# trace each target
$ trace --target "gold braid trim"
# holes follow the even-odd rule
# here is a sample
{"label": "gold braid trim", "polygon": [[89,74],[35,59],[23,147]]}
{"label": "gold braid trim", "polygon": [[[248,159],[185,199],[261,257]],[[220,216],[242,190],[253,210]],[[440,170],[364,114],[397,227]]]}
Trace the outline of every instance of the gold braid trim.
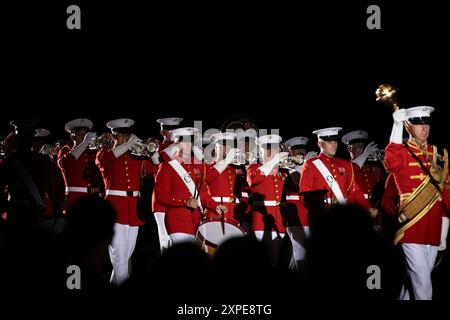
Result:
{"label": "gold braid trim", "polygon": [[421,184],[405,201],[399,209],[399,222],[409,221],[399,229],[396,233],[394,239],[394,246],[403,238],[405,231],[411,227],[423,217],[429,211],[439,198],[439,194],[435,187],[430,181],[430,176],[427,176]]}
{"label": "gold braid trim", "polygon": [[404,237],[404,232],[411,227],[422,218],[425,214],[429,212],[433,205],[437,202],[438,198],[437,193],[436,193],[431,202],[426,205],[416,216],[406,224],[399,229],[396,233],[393,241],[394,245],[397,245],[400,240]]}

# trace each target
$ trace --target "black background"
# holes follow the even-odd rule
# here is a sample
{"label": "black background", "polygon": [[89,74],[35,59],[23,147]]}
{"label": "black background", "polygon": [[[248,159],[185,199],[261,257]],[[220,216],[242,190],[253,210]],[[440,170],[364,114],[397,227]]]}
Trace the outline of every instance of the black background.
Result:
{"label": "black background", "polygon": [[[155,121],[158,117],[177,116],[185,118],[184,125],[191,126],[194,120],[204,120],[203,128],[220,127],[226,118],[241,111],[255,118],[260,128],[277,128],[284,139],[299,135],[311,135],[311,130],[332,126],[342,126],[346,130],[365,129],[383,146],[388,140],[392,123],[391,110],[376,103],[374,92],[380,83],[391,83],[399,88],[398,99],[401,107],[431,105],[435,107],[431,143],[449,146],[447,129],[450,101],[448,71],[448,15],[443,2],[424,1],[420,2],[395,1],[390,3],[341,1],[297,1],[295,5],[267,2],[231,4],[226,1],[197,2],[193,1],[98,2],[74,1],[43,2],[39,1],[2,4],[1,22],[3,61],[2,75],[6,80],[1,97],[2,114],[0,128],[3,135],[9,132],[8,121],[21,117],[37,117],[43,121],[42,125],[51,129],[54,139],[65,136],[63,124],[75,117],[88,117],[94,120],[96,131],[103,131],[106,121],[119,117],[129,117],[136,120],[138,134],[144,138],[158,133],[158,127]],[[77,3],[81,9],[81,30],[67,30],[66,25],[66,7]],[[370,3],[381,6],[381,30],[366,29],[367,7]]]}

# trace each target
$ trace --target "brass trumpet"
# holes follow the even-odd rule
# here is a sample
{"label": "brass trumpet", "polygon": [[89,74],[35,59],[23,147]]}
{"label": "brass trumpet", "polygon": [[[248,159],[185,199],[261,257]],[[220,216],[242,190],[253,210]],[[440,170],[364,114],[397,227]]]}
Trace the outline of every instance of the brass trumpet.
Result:
{"label": "brass trumpet", "polygon": [[376,150],[371,153],[367,159],[367,161],[384,161],[384,157],[385,153],[384,154],[384,149],[380,149],[382,150]]}
{"label": "brass trumpet", "polygon": [[231,164],[237,166],[243,166],[256,162],[256,159],[251,151],[243,153],[239,148],[239,150],[236,154]]}
{"label": "brass trumpet", "polygon": [[113,144],[112,135],[108,132],[104,132],[106,133],[103,133],[99,136],[94,138],[90,141],[89,146],[88,146],[90,150],[98,150],[104,147],[109,149],[112,148]]}
{"label": "brass trumpet", "polygon": [[143,142],[136,142],[131,146],[130,150],[133,155],[145,157],[151,157],[157,150],[158,152],[158,145],[154,142],[145,143]]}
{"label": "brass trumpet", "polygon": [[284,169],[289,169],[287,170],[295,169],[296,166],[301,165],[303,164],[304,160],[304,156],[300,154],[293,156],[289,156],[284,160],[280,161],[279,166],[279,168]]}

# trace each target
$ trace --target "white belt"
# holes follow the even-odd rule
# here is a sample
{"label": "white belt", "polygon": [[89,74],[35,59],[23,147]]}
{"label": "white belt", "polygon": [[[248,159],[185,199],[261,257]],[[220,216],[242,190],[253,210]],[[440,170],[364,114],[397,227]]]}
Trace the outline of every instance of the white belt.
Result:
{"label": "white belt", "polygon": [[241,197],[245,197],[248,198],[249,196],[250,195],[246,192],[241,192]]}
{"label": "white belt", "polygon": [[283,204],[283,202],[272,200],[266,200],[264,201],[256,201],[254,202],[254,206],[263,206],[261,205],[268,206],[279,206]]}
{"label": "white belt", "polygon": [[108,189],[107,191],[106,189],[106,195],[120,196],[125,197],[136,197],[140,196],[140,192],[138,191],[130,191],[116,190],[112,190]]}
{"label": "white belt", "polygon": [[212,197],[213,200],[220,203],[220,202],[229,203],[239,203],[239,199],[238,198],[224,197]]}
{"label": "white belt", "polygon": [[71,192],[88,193],[97,193],[101,190],[99,188],[95,188],[79,187],[73,187],[69,186],[65,188],[65,192]]}
{"label": "white belt", "polygon": [[299,195],[287,195],[286,198],[286,200],[300,200],[300,199]]}
{"label": "white belt", "polygon": [[[324,202],[327,204],[334,204],[333,201],[333,198],[330,198],[328,197],[324,199]],[[346,203],[347,199],[344,199],[344,204]],[[335,198],[334,200],[337,201]]]}

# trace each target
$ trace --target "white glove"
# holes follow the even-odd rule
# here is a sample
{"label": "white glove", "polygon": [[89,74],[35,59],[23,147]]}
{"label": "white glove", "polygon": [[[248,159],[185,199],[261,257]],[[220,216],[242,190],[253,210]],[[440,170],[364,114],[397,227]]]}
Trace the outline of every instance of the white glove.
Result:
{"label": "white glove", "polygon": [[152,163],[156,165],[160,164],[160,160],[159,159],[160,155],[158,151],[156,151],[151,157],[151,159]]}
{"label": "white glove", "polygon": [[356,164],[357,164],[361,169],[367,159],[374,151],[378,150],[378,145],[374,142],[370,142],[366,147],[364,151],[356,158],[351,161]]}
{"label": "white glove", "polygon": [[133,144],[140,142],[142,142],[143,141],[136,136],[137,135],[132,134],[127,142],[124,143],[111,149],[116,158],[116,159],[123,155],[124,154],[130,149]]}
{"label": "white glove", "polygon": [[408,119],[407,110],[405,109],[399,109],[393,113],[393,116],[394,122],[401,123],[403,124],[403,121],[407,121]]}
{"label": "white glove", "polygon": [[170,247],[170,237],[165,226],[165,212],[155,212],[154,215],[157,225],[158,233],[160,244],[161,253],[162,253]]}
{"label": "white glove", "polygon": [[443,217],[442,219],[441,236],[440,245],[438,249],[440,251],[442,251],[446,249],[446,243],[449,227],[449,218],[447,217]]}
{"label": "white glove", "polygon": [[129,139],[125,144],[126,144],[130,147],[135,144],[138,143],[142,143],[143,141],[134,134],[131,134],[131,135]]}
{"label": "white glove", "polygon": [[93,139],[97,138],[97,133],[95,132],[88,132],[85,136],[82,143],[90,143]]}
{"label": "white glove", "polygon": [[236,155],[239,151],[239,149],[235,148],[234,148],[230,150],[227,155],[224,159],[218,162],[214,165],[214,167],[219,173],[219,174],[223,172],[230,163],[232,163]]}
{"label": "white glove", "polygon": [[97,137],[97,133],[93,132],[88,132],[85,136],[82,143],[77,146],[70,151],[71,154],[78,160],[79,158],[89,145],[92,140],[93,139]]}
{"label": "white glove", "polygon": [[393,113],[394,122],[390,138],[390,142],[398,144],[402,144],[403,142],[403,121],[406,121],[408,118],[407,113],[405,109],[399,109]]}
{"label": "white glove", "polygon": [[268,176],[270,173],[275,167],[276,166],[278,166],[280,162],[286,160],[289,155],[289,153],[287,152],[281,152],[277,154],[273,157],[273,158],[265,163],[261,166],[260,165],[259,170],[266,176]]}
{"label": "white glove", "polygon": [[317,156],[318,154],[318,153],[314,151],[311,151],[307,153],[305,157],[304,161],[306,161],[312,158]]}
{"label": "white glove", "polygon": [[200,159],[198,160],[203,160],[203,150],[201,150],[198,146],[194,145],[192,148],[192,150],[194,154],[195,158]]}
{"label": "white glove", "polygon": [[224,161],[228,164],[232,163],[235,157],[238,153],[240,150],[236,148],[234,148],[230,150],[227,155],[223,161]]}

